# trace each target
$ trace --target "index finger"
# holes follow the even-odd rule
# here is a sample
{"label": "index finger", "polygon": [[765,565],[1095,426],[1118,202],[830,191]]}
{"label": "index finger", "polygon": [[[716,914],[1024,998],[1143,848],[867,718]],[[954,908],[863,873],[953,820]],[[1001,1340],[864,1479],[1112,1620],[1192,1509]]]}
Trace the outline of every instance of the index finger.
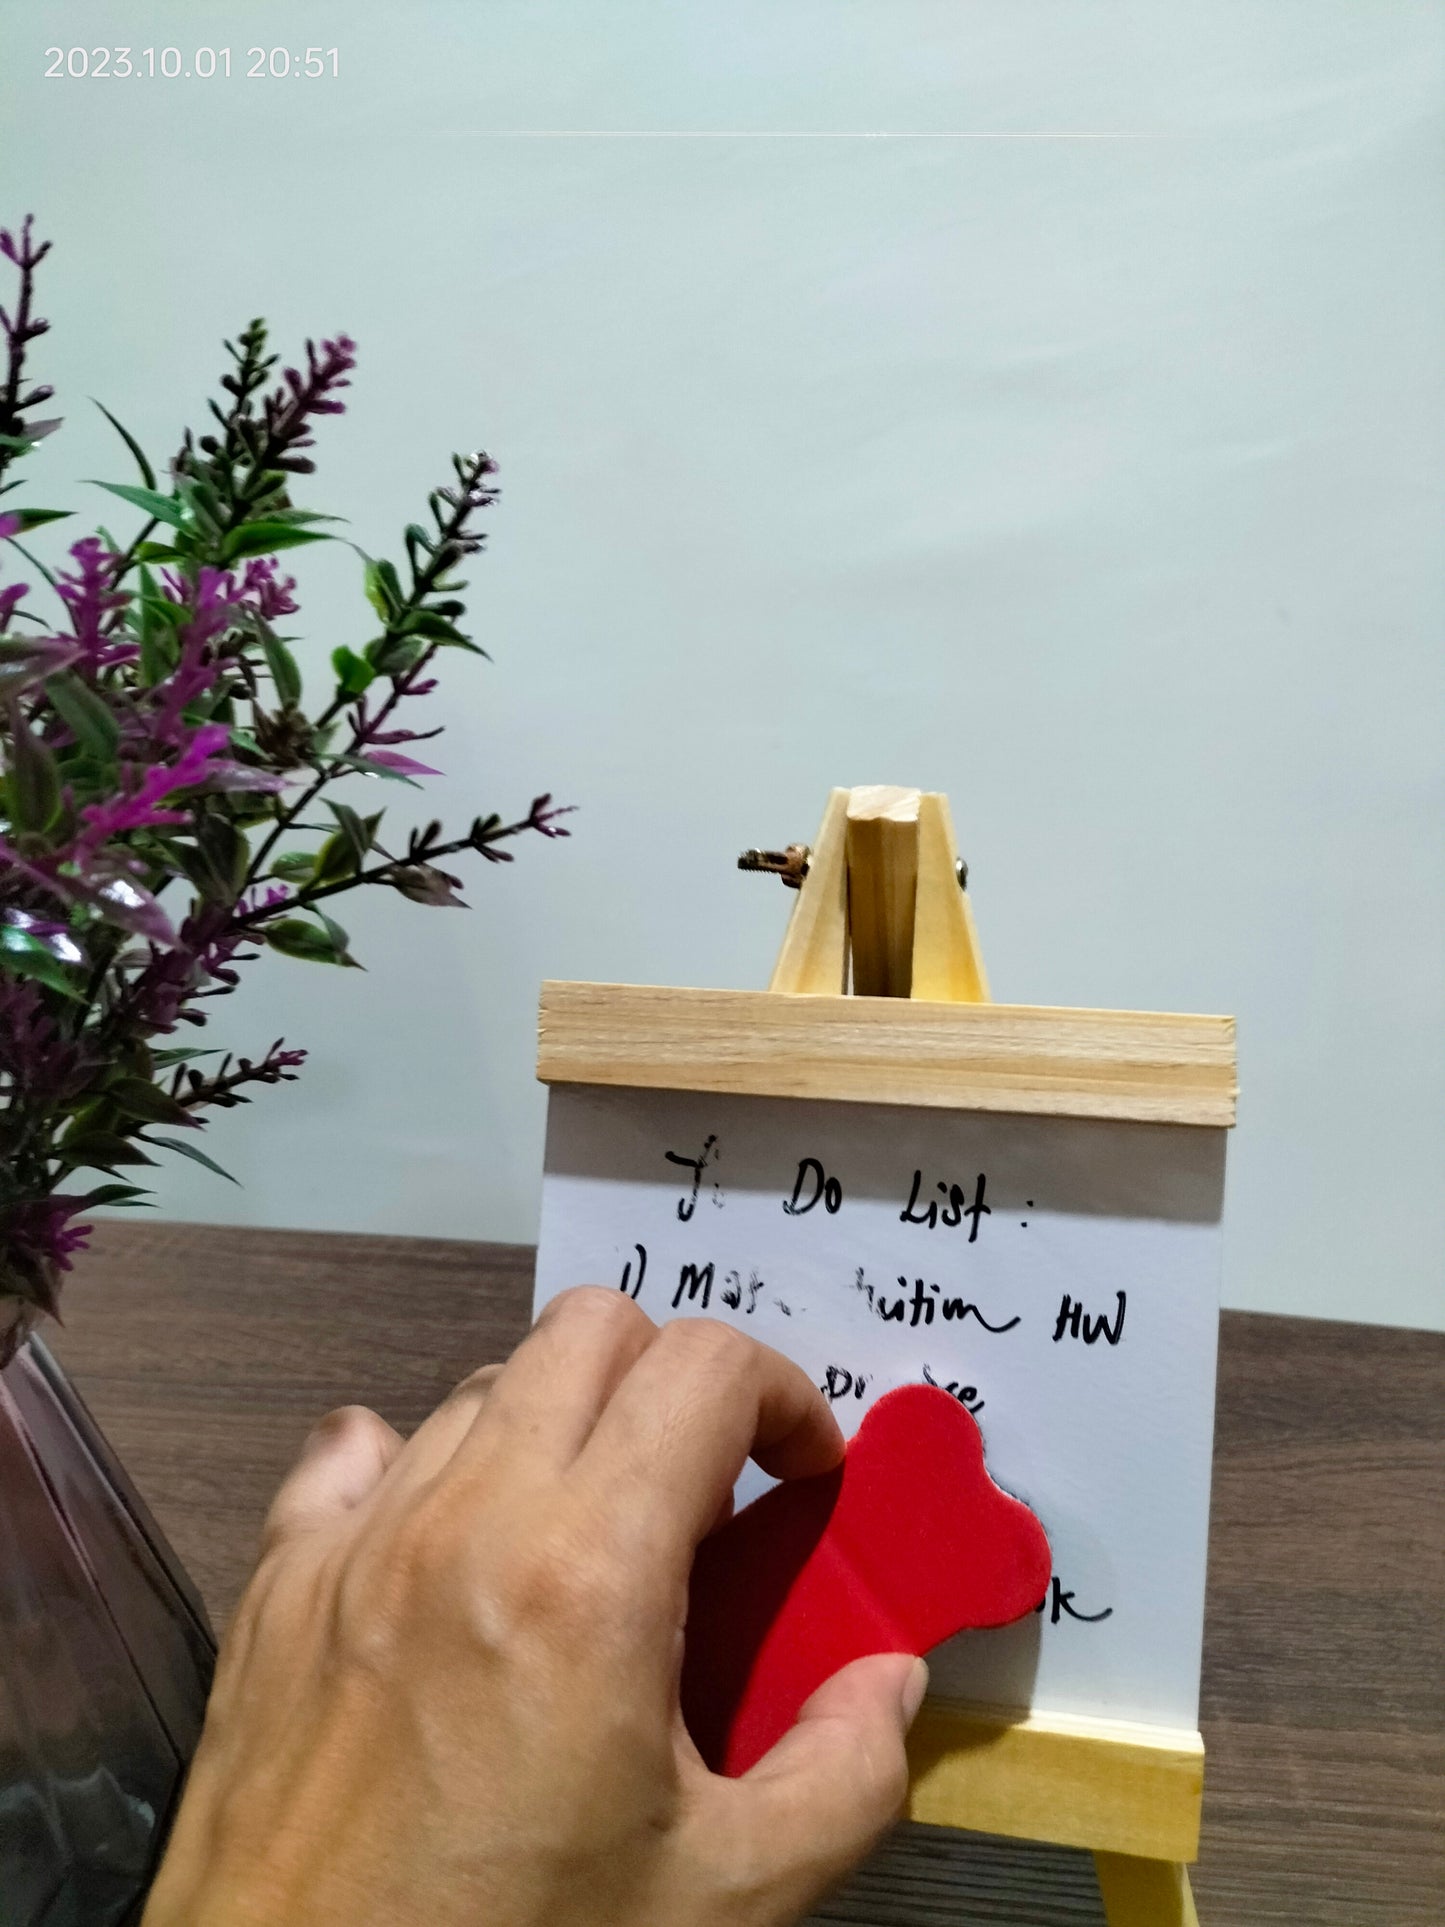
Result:
{"label": "index finger", "polygon": [[800,1368],[771,1347],[712,1319],[682,1319],[665,1325],[623,1377],[578,1458],[575,1471],[592,1485],[614,1531],[627,1540],[643,1537],[686,1570],[695,1547],[713,1525],[748,1457],[779,1479],[828,1473],[842,1460],[843,1437],[825,1399]]}

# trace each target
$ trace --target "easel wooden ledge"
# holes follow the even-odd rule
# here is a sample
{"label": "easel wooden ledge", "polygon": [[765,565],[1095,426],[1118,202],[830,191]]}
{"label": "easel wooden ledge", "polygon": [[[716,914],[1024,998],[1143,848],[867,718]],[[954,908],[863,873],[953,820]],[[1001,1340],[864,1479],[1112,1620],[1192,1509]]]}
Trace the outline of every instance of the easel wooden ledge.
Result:
{"label": "easel wooden ledge", "polygon": [[[960,884],[948,800],[941,794],[872,786],[832,791],[767,993],[547,982],[542,990],[538,1074],[542,1081],[732,1092],[1224,1127],[1235,1123],[1235,1026],[1230,1018],[992,1005],[969,902]],[[1109,1927],[1198,1927],[1186,1866],[1197,1857],[1205,1748],[1198,1732],[928,1700],[911,1733],[909,1816],[917,1821],[1093,1850]]]}

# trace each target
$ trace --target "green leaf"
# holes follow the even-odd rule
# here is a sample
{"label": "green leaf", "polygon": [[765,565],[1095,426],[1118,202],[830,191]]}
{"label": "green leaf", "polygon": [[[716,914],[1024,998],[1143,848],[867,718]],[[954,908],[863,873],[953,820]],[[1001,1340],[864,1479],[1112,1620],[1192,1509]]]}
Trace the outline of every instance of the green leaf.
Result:
{"label": "green leaf", "polygon": [[318,886],[331,885],[355,874],[358,867],[357,859],[345,835],[339,832],[327,838],[316,855],[312,882]]}
{"label": "green leaf", "polygon": [[198,534],[208,542],[213,542],[221,536],[226,512],[215,489],[200,478],[193,476],[182,476],[177,479],[176,489]]}
{"label": "green leaf", "polygon": [[148,1136],[143,1141],[155,1147],[167,1149],[190,1159],[231,1182],[239,1185],[239,1181],[194,1144],[165,1137]]}
{"label": "green leaf", "polygon": [[124,441],[139,469],[146,488],[154,492],[157,487],[157,478],[143,450],[135,438],[105,406],[92,398],[96,406]]}
{"label": "green leaf", "polygon": [[105,1095],[123,1114],[144,1122],[182,1123],[189,1121],[189,1111],[167,1092],[144,1078],[127,1076],[115,1080],[106,1086]]}
{"label": "green leaf", "polygon": [[384,622],[390,621],[394,613],[380,573],[380,563],[368,558],[365,563],[364,576],[364,590],[367,598],[379,618]]}
{"label": "green leaf", "polygon": [[158,1067],[178,1064],[202,1058],[221,1055],[220,1049],[182,1048],[169,1048],[152,1052],[153,1063]]}
{"label": "green leaf", "polygon": [[299,883],[312,880],[315,871],[316,857],[312,852],[295,851],[284,854],[274,860],[270,872],[286,881]]}
{"label": "green leaf", "polygon": [[108,483],[89,478],[91,482],[144,511],[148,516],[181,530],[186,526],[185,510],[181,502],[152,488],[140,488],[130,485]]}
{"label": "green leaf", "polygon": [[299,917],[288,917],[261,926],[261,931],[268,945],[282,954],[305,960],[355,967],[355,960],[348,955],[344,942],[338,947],[329,929],[321,928]]}
{"label": "green leaf", "polygon": [[354,967],[359,967],[349,955],[349,935],[342,926],[323,912],[313,906],[308,906],[311,914],[317,917],[337,950],[345,954],[343,960]]}
{"label": "green leaf", "polygon": [[221,550],[222,560],[228,562],[250,556],[275,553],[285,549],[333,539],[323,531],[301,528],[276,519],[267,519],[243,524],[224,538]]}
{"label": "green leaf", "polygon": [[361,868],[370,849],[374,832],[352,807],[328,799],[328,805],[334,816],[352,854],[356,868]]}
{"label": "green leaf", "polygon": [[364,578],[365,593],[377,613],[388,625],[394,622],[405,612],[406,600],[396,569],[390,561],[382,559],[367,560]]}
{"label": "green leaf", "polygon": [[303,526],[319,523],[343,523],[348,518],[316,512],[290,508],[275,508],[268,510],[266,519],[285,526]]}
{"label": "green leaf", "polygon": [[279,700],[286,707],[293,707],[299,704],[302,693],[302,681],[300,669],[295,659],[283,641],[268,632],[263,637],[263,648]]}
{"label": "green leaf", "polygon": [[139,605],[139,643],[142,678],[146,686],[153,686],[166,678],[175,666],[179,654],[175,625],[167,611],[180,608],[160,594],[149,568],[143,565],[140,572],[142,590]]}
{"label": "green leaf", "polygon": [[154,562],[167,562],[181,559],[181,549],[153,541],[146,541],[139,544],[135,551],[137,559],[143,563]]}
{"label": "green leaf", "polygon": [[332,651],[331,662],[337,678],[339,693],[348,698],[355,698],[363,694],[375,678],[376,670],[347,646],[343,645]]}
{"label": "green leaf", "polygon": [[43,941],[29,933],[8,925],[0,925],[0,967],[14,975],[31,978],[64,996],[79,1001],[81,993],[77,983]]}
{"label": "green leaf", "polygon": [[50,750],[31,731],[20,715],[18,707],[13,707],[11,714],[11,744],[7,786],[13,823],[21,830],[38,833],[46,831],[60,814],[61,788],[58,767]]}
{"label": "green leaf", "polygon": [[108,1205],[119,1205],[150,1195],[146,1188],[122,1183],[112,1183],[99,1186],[79,1200],[79,1210],[95,1209]]}
{"label": "green leaf", "polygon": [[365,657],[370,666],[379,674],[398,676],[413,668],[431,645],[424,638],[398,633],[388,633],[374,639],[366,646]]}
{"label": "green leaf", "polygon": [[96,1130],[68,1133],[58,1147],[57,1153],[68,1167],[88,1166],[108,1170],[118,1166],[152,1165],[156,1163],[134,1144],[112,1132]]}
{"label": "green leaf", "polygon": [[412,612],[404,620],[401,626],[404,633],[419,634],[440,642],[443,646],[458,647],[485,657],[488,653],[460,631],[444,616],[433,609],[424,608]]}
{"label": "green leaf", "polygon": [[45,684],[46,693],[58,713],[69,726],[82,746],[105,765],[114,761],[119,742],[119,726],[110,708],[98,694],[71,672],[63,672],[48,678]]}
{"label": "green leaf", "polygon": [[62,519],[67,519],[71,512],[54,510],[31,508],[23,508],[10,512],[19,515],[22,533]]}
{"label": "green leaf", "polygon": [[224,888],[226,896],[234,897],[242,889],[250,864],[250,851],[247,838],[231,818],[217,813],[209,813],[197,824],[196,841]]}

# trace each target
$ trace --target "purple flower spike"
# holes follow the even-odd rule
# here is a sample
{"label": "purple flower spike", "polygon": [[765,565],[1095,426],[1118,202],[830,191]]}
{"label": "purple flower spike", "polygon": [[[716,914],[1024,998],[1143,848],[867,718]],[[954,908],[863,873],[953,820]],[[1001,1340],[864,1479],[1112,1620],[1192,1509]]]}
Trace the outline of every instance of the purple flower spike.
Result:
{"label": "purple flower spike", "polygon": [[80,666],[90,675],[121,662],[134,660],[138,652],[128,638],[116,640],[116,632],[130,601],[129,593],[114,587],[115,572],[119,559],[98,537],[87,537],[72,545],[70,552],[75,568],[57,572],[56,590],[67,609],[80,653]]}

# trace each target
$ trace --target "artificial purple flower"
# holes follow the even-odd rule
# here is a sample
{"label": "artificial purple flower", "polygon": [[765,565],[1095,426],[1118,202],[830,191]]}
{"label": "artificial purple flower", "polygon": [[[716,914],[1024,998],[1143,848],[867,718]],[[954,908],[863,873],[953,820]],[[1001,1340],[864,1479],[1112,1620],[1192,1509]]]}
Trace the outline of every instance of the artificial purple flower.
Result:
{"label": "artificial purple flower", "polygon": [[[179,492],[198,507],[193,533],[179,535],[175,564],[138,609],[130,571],[155,548],[118,554],[98,534],[74,543],[56,584],[70,634],[6,633],[0,651],[0,738],[14,820],[0,850],[0,1106],[12,1155],[0,1205],[0,1365],[44,1310],[56,1311],[58,1280],[88,1236],[82,1196],[43,1195],[74,1166],[109,1170],[128,1154],[116,1139],[145,1143],[148,1117],[200,1128],[204,1111],[248,1102],[247,1086],[291,1081],[307,1056],[277,1040],[261,1060],[226,1054],[209,1074],[145,1047],[183,1024],[205,1026],[211,997],[228,995],[266,945],[354,964],[332,925],[330,943],[300,944],[291,914],[344,887],[385,884],[425,905],[457,904],[456,882],[434,859],[465,848],[508,862],[502,842],[528,830],[563,836],[547,796],[519,823],[478,817],[466,837],[445,842],[439,823],[408,832],[405,856],[391,858],[378,832],[382,816],[333,806],[338,832],[312,820],[321,790],[363,770],[412,777],[439,773],[407,752],[439,731],[399,727],[398,700],[434,691],[433,641],[393,652],[414,666],[392,673],[378,708],[340,694],[352,732],[338,731],[336,702],[314,719],[280,694],[291,682],[275,634],[297,610],[296,587],[260,529],[272,513],[291,518],[290,481],[315,467],[307,455],[321,418],[341,413],[357,351],[349,335],[306,343],[305,361],[263,392],[277,364],[259,321],[242,331],[216,412],[225,435],[186,436],[174,466]],[[490,457],[454,456],[455,481],[427,498],[436,533],[407,529],[408,604],[449,622],[462,609],[440,582],[482,545],[469,520],[492,500]],[[0,229],[0,256],[19,269],[19,297],[0,323],[0,471],[57,425],[29,419],[51,390],[23,382],[24,347],[48,326],[33,315],[33,270],[45,253],[27,220],[18,237]],[[201,510],[207,499],[236,505],[228,543]],[[26,586],[0,588],[0,633],[15,621]],[[0,511],[0,544],[23,533],[27,517]],[[293,831],[327,837],[317,850],[284,847]],[[221,568],[220,557],[254,542],[263,552]],[[340,832],[354,861],[341,870],[329,860]],[[295,781],[301,793],[289,806],[264,800]],[[154,1083],[157,1101],[147,1104],[135,1081]]]}
{"label": "artificial purple flower", "polygon": [[82,1089],[95,1068],[96,1057],[87,1043],[66,1037],[45,1007],[40,987],[31,981],[0,974],[0,1071],[9,1083],[11,1105],[19,1096],[30,1102],[57,1102]]}
{"label": "artificial purple flower", "polygon": [[202,786],[213,772],[215,755],[229,744],[228,727],[215,723],[196,728],[175,764],[149,766],[134,791],[118,793],[104,802],[84,806],[80,813],[85,825],[75,845],[74,860],[81,865],[104,841],[135,829],[186,823],[187,813],[161,808],[162,800],[177,790]]}
{"label": "artificial purple flower", "polygon": [[[24,270],[32,268],[40,262],[50,250],[52,243],[44,242],[37,247],[32,241],[33,215],[27,215],[22,223],[19,243],[8,229],[0,228],[0,254],[14,265]],[[0,323],[8,332],[13,324],[0,308]]]}
{"label": "artificial purple flower", "polygon": [[74,543],[69,551],[75,569],[57,571],[56,592],[67,608],[80,653],[80,665],[93,676],[98,670],[135,659],[139,651],[126,637],[117,642],[114,635],[130,600],[128,593],[115,587],[115,572],[119,559],[100,538],[91,536]]}
{"label": "artificial purple flower", "polygon": [[313,445],[309,422],[312,416],[344,413],[344,406],[336,392],[349,386],[349,376],[356,364],[356,343],[346,334],[322,341],[320,353],[309,339],[306,344],[307,367],[304,375],[294,367],[284,370],[284,383],[266,397],[263,408],[270,454],[275,466],[285,472],[306,474],[314,471],[314,462],[297,451]]}
{"label": "artificial purple flower", "polygon": [[158,700],[151,727],[157,744],[176,748],[184,738],[184,710],[212,687],[224,667],[211,646],[230,624],[240,594],[229,572],[202,566],[194,590],[194,602],[190,601],[192,586],[182,578],[167,572],[164,583],[169,599],[190,609],[189,619],[181,626],[179,658],[173,673],[153,691]]}
{"label": "artificial purple flower", "polygon": [[53,1194],[45,1198],[23,1200],[10,1207],[6,1214],[5,1233],[8,1243],[22,1245],[36,1258],[66,1271],[71,1270],[71,1257],[87,1245],[94,1229],[93,1225],[75,1225],[70,1221],[86,1206],[83,1198],[61,1194]]}
{"label": "artificial purple flower", "polygon": [[86,1245],[94,1227],[69,1222],[84,1206],[84,1199],[54,1194],[15,1200],[0,1210],[0,1250],[3,1254],[3,1268],[0,1272],[0,1368],[7,1364],[32,1327],[37,1307],[59,1319],[57,1274],[71,1270],[71,1257]]}
{"label": "artificial purple flower", "polygon": [[278,563],[274,557],[257,557],[248,561],[240,584],[239,598],[248,602],[264,621],[273,622],[283,616],[297,613],[299,606],[293,595],[297,585],[294,577],[280,577]]}
{"label": "artificial purple flower", "polygon": [[557,818],[575,812],[575,806],[554,806],[549,792],[533,800],[527,823],[529,827],[552,839],[570,838],[570,830],[560,825]]}

